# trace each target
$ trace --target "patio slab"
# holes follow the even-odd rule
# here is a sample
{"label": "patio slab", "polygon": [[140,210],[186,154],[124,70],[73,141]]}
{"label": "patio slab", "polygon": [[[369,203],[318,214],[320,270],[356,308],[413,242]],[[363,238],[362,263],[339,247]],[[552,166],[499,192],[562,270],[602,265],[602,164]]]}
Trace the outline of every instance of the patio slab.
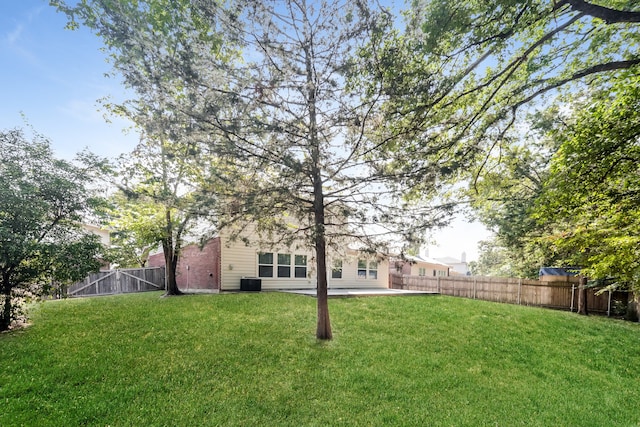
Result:
{"label": "patio slab", "polygon": [[[439,293],[435,292],[425,291],[405,290],[383,288],[357,289],[353,288],[337,289],[328,289],[328,297],[349,297],[372,296],[406,296],[429,295],[435,295]],[[298,294],[316,297],[317,295],[316,289],[301,289],[297,290],[278,290],[282,292]]]}

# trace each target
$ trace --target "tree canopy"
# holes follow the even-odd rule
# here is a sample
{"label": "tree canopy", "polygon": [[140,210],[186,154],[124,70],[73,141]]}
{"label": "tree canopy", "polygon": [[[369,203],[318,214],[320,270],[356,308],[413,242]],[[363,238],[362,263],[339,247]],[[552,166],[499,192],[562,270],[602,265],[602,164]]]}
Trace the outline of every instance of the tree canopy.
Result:
{"label": "tree canopy", "polygon": [[534,211],[534,218],[549,229],[548,240],[567,264],[582,266],[585,275],[598,279],[611,279],[620,287],[640,289],[640,265],[638,261],[640,242],[638,235],[640,224],[640,183],[638,179],[640,159],[640,76],[631,72],[609,88],[596,91],[582,103],[577,102],[571,120],[563,130],[554,135],[562,143],[551,161],[549,178]]}
{"label": "tree canopy", "polygon": [[407,32],[398,32],[393,42],[380,43],[372,52],[380,66],[370,68],[369,74],[376,83],[370,91],[372,95],[382,94],[388,98],[386,116],[395,122],[396,133],[407,133],[414,142],[409,145],[412,163],[430,154],[434,146],[444,147],[452,153],[453,163],[467,166],[473,181],[489,166],[487,162],[500,158],[498,151],[520,135],[522,119],[533,109],[543,107],[557,95],[594,86],[605,87],[624,70],[636,69],[640,62],[638,20],[640,13],[636,2],[624,0],[604,3],[579,0],[548,1],[544,0],[513,1],[509,0],[454,2],[444,0],[422,0],[414,2],[406,14],[409,25]]}
{"label": "tree canopy", "polygon": [[[145,263],[150,251],[160,246],[165,257],[166,277],[166,291],[168,295],[176,295],[181,293],[176,283],[176,269],[183,243],[190,238],[194,229],[205,224],[212,211],[211,205],[216,203],[215,193],[211,191],[214,180],[210,178],[215,171],[215,161],[207,155],[202,146],[180,139],[176,141],[168,140],[164,133],[156,129],[154,134],[146,135],[133,152],[122,159],[117,185],[120,189],[111,199],[110,224],[116,231],[117,241],[124,244],[123,248],[133,252],[140,263]],[[163,127],[165,132],[169,130],[164,122]]]}
{"label": "tree canopy", "polygon": [[[608,137],[601,132],[567,139],[559,133],[558,112],[588,90],[617,91],[627,75],[635,79],[640,61],[637,4],[628,0],[604,3],[579,0],[476,1],[416,0],[405,11],[406,28],[399,28],[392,12],[372,2],[251,1],[199,2],[184,0],[111,1],[85,0],[73,5],[57,0],[50,2],[69,16],[71,26],[86,24],[104,39],[115,70],[135,93],[133,100],[110,108],[131,118],[151,137],[181,153],[208,151],[198,168],[211,172],[207,190],[216,197],[209,213],[219,226],[241,231],[249,223],[261,234],[288,242],[301,241],[314,250],[318,283],[318,338],[331,338],[326,295],[327,282],[326,247],[356,240],[373,251],[385,246],[387,236],[414,245],[428,228],[446,223],[455,203],[442,201],[460,179],[471,183],[473,204],[482,220],[498,229],[495,245],[511,248],[521,258],[538,262],[563,258],[549,241],[562,218],[561,210],[549,221],[539,201],[554,198],[554,189],[574,171],[565,163],[577,159],[575,154],[567,157],[573,142],[586,137]],[[522,274],[531,274],[533,262],[513,266]],[[577,125],[586,128],[596,123],[575,115]],[[614,150],[606,154],[619,166]],[[555,110],[547,110],[550,100],[556,100]],[[602,97],[597,102],[604,106],[611,102]],[[615,125],[612,114],[603,118]]]}
{"label": "tree canopy", "polygon": [[41,292],[43,287],[54,281],[66,284],[82,278],[89,272],[98,270],[101,264],[99,257],[103,250],[98,237],[82,230],[81,223],[89,218],[93,209],[99,205],[99,199],[93,194],[91,185],[103,164],[96,158],[86,153],[82,157],[82,165],[55,158],[48,139],[36,134],[30,142],[21,129],[0,131],[0,285],[2,301],[0,323],[0,331],[9,328],[13,315],[12,296],[16,290],[29,286]]}
{"label": "tree canopy", "polygon": [[[303,1],[227,2],[223,4],[183,1],[114,2],[85,1],[73,7],[54,2],[72,17],[96,30],[112,53],[115,69],[136,92],[138,98],[124,107],[139,112],[145,104],[169,113],[170,119],[190,128],[191,138],[206,142],[224,169],[216,191],[221,202],[215,211],[219,226],[251,223],[263,234],[303,243],[314,250],[318,280],[318,338],[331,338],[326,296],[327,282],[326,245],[341,247],[354,239],[374,250],[384,243],[384,237],[417,239],[427,227],[445,222],[449,206],[434,206],[405,196],[410,192],[407,173],[392,169],[387,158],[374,154],[379,143],[377,129],[381,126],[378,100],[363,97],[362,88],[356,85],[359,68],[358,56],[373,35],[381,38],[390,24],[389,13],[367,2],[326,1],[320,5]],[[296,226],[292,228],[286,218],[292,218]]]}

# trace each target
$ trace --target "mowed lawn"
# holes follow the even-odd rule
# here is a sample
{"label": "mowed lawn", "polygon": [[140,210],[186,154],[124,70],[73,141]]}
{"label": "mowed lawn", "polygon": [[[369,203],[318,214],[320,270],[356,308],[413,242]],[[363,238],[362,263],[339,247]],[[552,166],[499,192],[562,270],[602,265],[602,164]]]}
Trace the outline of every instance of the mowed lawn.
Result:
{"label": "mowed lawn", "polygon": [[582,317],[570,313],[440,296],[368,297],[329,300],[335,339],[330,342],[315,341],[315,299],[297,295],[265,292],[258,294],[191,295],[164,299],[157,293],[46,302],[32,311],[32,325],[24,330],[0,335],[0,426],[12,426],[355,426],[640,426],[640,325],[599,317]]}

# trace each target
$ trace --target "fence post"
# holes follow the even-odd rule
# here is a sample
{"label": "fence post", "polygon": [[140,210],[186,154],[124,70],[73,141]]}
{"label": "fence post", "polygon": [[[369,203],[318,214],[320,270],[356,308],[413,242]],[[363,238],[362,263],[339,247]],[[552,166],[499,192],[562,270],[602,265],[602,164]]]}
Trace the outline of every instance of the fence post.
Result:
{"label": "fence post", "polygon": [[572,284],[571,295],[570,312],[573,312],[574,305],[575,291],[575,284]]}
{"label": "fence post", "polygon": [[473,299],[476,299],[477,297],[477,279],[474,275],[473,282]]}
{"label": "fence post", "polygon": [[517,297],[518,305],[521,305],[521,292],[522,282],[522,278],[519,278],[518,285],[518,295]]}
{"label": "fence post", "polygon": [[441,279],[439,275],[437,278],[437,292],[440,293],[441,293]]}
{"label": "fence post", "polygon": [[117,269],[116,272],[116,293],[121,295],[122,291],[121,274],[119,269]]}
{"label": "fence post", "polygon": [[612,293],[610,289],[608,292],[608,305],[607,316],[610,317],[611,309],[611,307]]}
{"label": "fence post", "polygon": [[578,306],[577,310],[578,314],[584,315],[588,315],[587,298],[587,278],[583,276],[580,279],[580,284],[578,288],[579,292],[578,293]]}

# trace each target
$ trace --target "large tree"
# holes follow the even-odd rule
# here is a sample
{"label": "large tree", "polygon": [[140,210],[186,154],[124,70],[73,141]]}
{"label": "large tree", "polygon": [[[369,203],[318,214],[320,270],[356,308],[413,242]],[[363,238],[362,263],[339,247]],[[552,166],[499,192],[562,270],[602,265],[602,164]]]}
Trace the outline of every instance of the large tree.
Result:
{"label": "large tree", "polygon": [[[225,169],[218,191],[223,203],[217,213],[220,225],[251,223],[259,233],[306,245],[314,251],[317,275],[318,313],[317,338],[332,338],[327,299],[327,245],[343,246],[356,240],[370,249],[380,248],[386,237],[418,239],[427,227],[443,222],[449,206],[433,208],[410,195],[412,179],[405,170],[395,171],[391,159],[378,155],[383,118],[378,112],[381,98],[366,96],[358,78],[362,49],[373,36],[380,43],[391,21],[389,15],[365,2],[332,1],[314,4],[303,1],[226,2],[223,7],[214,3],[159,0],[133,3],[88,1],[64,10],[98,31],[115,57],[114,65],[143,100],[162,101],[163,108],[180,116],[189,117],[194,134],[207,141]],[[429,171],[432,185],[422,187],[424,199],[436,193],[438,168]]]}
{"label": "large tree", "polygon": [[561,108],[555,110],[556,118],[561,118],[562,103],[573,103],[571,95],[611,87],[638,73],[640,61],[638,25],[640,14],[637,3],[632,1],[532,0],[515,2],[507,0],[456,2],[444,0],[414,1],[406,14],[409,24],[407,30],[371,53],[377,59],[368,70],[367,76],[372,77],[372,97],[382,93],[388,98],[384,111],[388,120],[394,120],[394,133],[407,135],[411,142],[400,149],[393,142],[385,146],[391,153],[411,150],[410,162],[398,158],[398,166],[408,169],[420,167],[420,159],[430,156],[434,146],[439,146],[451,153],[457,164],[465,166],[471,190],[468,194],[480,219],[497,233],[490,247],[505,250],[511,268],[515,267],[518,274],[533,274],[540,263],[567,258],[561,247],[545,238],[553,233],[550,223],[537,221],[534,211],[549,172],[549,161],[561,143],[548,133],[545,147],[526,120],[527,115],[547,109],[553,100]]}
{"label": "large tree", "polygon": [[98,257],[104,249],[97,236],[83,231],[80,223],[91,215],[92,209],[99,205],[99,199],[94,197],[90,186],[96,179],[96,172],[101,170],[102,163],[92,156],[84,155],[82,165],[55,158],[48,139],[36,134],[30,142],[20,129],[0,131],[0,331],[8,329],[11,325],[13,313],[12,298],[14,292],[27,286],[42,285],[56,281],[64,284],[82,279],[87,273],[99,270],[101,263]]}
{"label": "large tree", "polygon": [[181,295],[176,279],[176,268],[185,238],[199,238],[195,234],[208,234],[206,229],[194,230],[212,216],[216,201],[216,181],[221,167],[217,156],[213,154],[210,145],[217,135],[202,126],[192,112],[201,107],[196,99],[203,83],[213,86],[216,98],[209,97],[210,107],[220,109],[235,104],[226,92],[217,93],[217,84],[225,85],[220,74],[234,52],[227,44],[232,45],[231,38],[220,35],[214,20],[206,15],[207,8],[218,9],[214,3],[206,5],[186,0],[151,0],[142,2],[120,1],[83,1],[71,8],[58,0],[51,3],[99,32],[109,50],[115,73],[120,75],[135,96],[120,104],[106,103],[105,107],[113,114],[124,116],[134,123],[141,136],[140,142],[134,151],[121,158],[119,178],[115,183],[120,192],[114,196],[111,224],[116,230],[116,239],[127,236],[125,242],[135,242],[143,263],[150,250],[160,245],[165,259],[167,295]]}
{"label": "large tree", "polygon": [[[536,134],[537,145],[529,141],[528,148],[546,146],[547,150],[538,150],[534,161],[530,156],[503,159],[497,166],[483,174],[477,183],[478,195],[475,202],[476,211],[483,222],[493,226],[496,233],[495,245],[487,247],[486,258],[504,248],[503,264],[512,264],[514,260],[521,260],[535,271],[541,262],[580,267],[584,275],[615,287],[637,291],[640,283],[640,267],[638,263],[638,224],[640,184],[638,179],[640,120],[638,115],[640,98],[639,77],[632,69],[621,74],[618,81],[573,98],[571,103],[565,104],[562,113],[555,108],[537,116],[541,132]],[[522,153],[524,141],[518,140],[516,150]]]}
{"label": "large tree", "polygon": [[551,161],[550,175],[533,214],[539,223],[546,225],[549,230],[547,239],[568,264],[582,266],[585,275],[595,279],[611,279],[618,286],[640,291],[640,264],[637,259],[640,251],[640,168],[640,75],[630,72],[612,87],[594,92],[580,102],[576,102],[575,109],[563,131],[554,135],[562,143]]}
{"label": "large tree", "polygon": [[456,154],[460,163],[468,167],[470,179],[474,180],[491,165],[491,161],[500,158],[499,151],[523,130],[519,125],[527,114],[557,95],[595,84],[605,84],[626,69],[636,69],[640,63],[638,20],[640,12],[636,1],[587,2],[583,0],[531,0],[521,1],[501,0],[454,2],[447,0],[417,0],[406,13],[409,24],[407,32],[399,33],[393,43],[387,43],[373,53],[385,67],[371,67],[369,74],[379,90],[390,97],[385,113],[396,121],[396,133],[409,133],[415,142],[412,146],[412,160],[431,153],[436,143]]}
{"label": "large tree", "polygon": [[[249,82],[242,92],[254,109],[243,121],[242,130],[233,136],[233,150],[228,152],[239,169],[246,160],[255,172],[229,195],[238,205],[232,204],[226,219],[241,213],[240,221],[250,221],[258,225],[258,230],[306,243],[315,253],[317,280],[318,317],[316,337],[329,340],[332,336],[327,299],[327,247],[342,250],[350,243],[371,250],[379,250],[388,244],[388,237],[410,240],[419,239],[426,228],[438,222],[446,209],[440,210],[405,198],[410,189],[402,185],[404,176],[389,168],[387,159],[377,157],[376,131],[385,124],[379,121],[377,100],[365,99],[354,75],[358,70],[358,52],[374,34],[380,34],[389,23],[387,15],[363,2],[351,4],[342,1],[328,2],[318,5],[301,1],[252,3],[245,9],[242,22],[246,32],[241,41],[252,53],[247,59],[248,67],[243,70]],[[293,217],[297,227],[291,228],[283,218],[284,214]]]}
{"label": "large tree", "polygon": [[215,171],[215,162],[195,143],[182,141],[174,142],[162,137],[161,132],[157,131],[150,137],[144,131],[142,140],[133,152],[123,157],[118,182],[119,191],[112,198],[113,205],[110,224],[114,230],[137,244],[141,262],[146,261],[149,251],[161,246],[164,255],[166,272],[166,295],[181,295],[176,280],[176,268],[185,239],[199,237],[191,235],[198,226],[203,227],[209,222],[205,220],[210,214],[210,205],[216,202],[211,173]]}
{"label": "large tree", "polygon": [[544,111],[530,115],[522,127],[527,129],[519,137],[510,139],[509,143],[504,143],[496,159],[490,159],[491,167],[486,167],[484,171],[464,193],[463,197],[469,198],[474,218],[478,220],[494,234],[490,239],[482,243],[480,259],[477,267],[482,274],[495,273],[517,277],[537,277],[540,267],[551,265],[555,260],[553,252],[546,246],[541,244],[539,238],[549,232],[534,217],[533,212],[549,177],[550,162],[561,143],[556,136],[557,132],[561,132],[565,122],[557,107],[553,106]]}

